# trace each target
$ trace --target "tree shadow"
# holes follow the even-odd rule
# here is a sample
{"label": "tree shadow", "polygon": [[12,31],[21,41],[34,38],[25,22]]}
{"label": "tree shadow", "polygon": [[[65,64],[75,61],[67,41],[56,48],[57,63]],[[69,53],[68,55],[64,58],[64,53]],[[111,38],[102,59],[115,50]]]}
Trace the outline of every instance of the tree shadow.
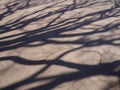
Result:
{"label": "tree shadow", "polygon": [[[36,0],[37,1],[29,0],[18,0],[20,1],[16,0],[11,0],[4,4],[5,7],[1,9],[5,10],[6,11],[1,14],[0,15],[0,20],[4,19],[4,18],[13,14],[20,10],[22,10],[34,7],[38,6],[42,4],[45,4],[47,1],[42,0],[44,1]],[[62,2],[63,2],[63,1],[62,0]]]}
{"label": "tree shadow", "polygon": [[[2,90],[6,90],[8,89],[13,90],[20,87],[20,86],[24,86],[24,85],[40,81],[43,81],[52,79],[52,81],[47,84],[36,87],[31,88],[30,90],[40,90],[38,89],[46,90],[50,90],[54,88],[63,83],[72,81],[77,80],[83,79],[89,77],[99,75],[111,76],[115,76],[119,77],[120,75],[120,70],[119,65],[120,67],[120,61],[118,60],[113,61],[115,62],[105,63],[101,63],[97,65],[91,65],[79,64],[65,61],[61,60],[45,60],[35,61],[31,61],[24,59],[20,57],[14,56],[10,56],[6,57],[0,58],[0,60],[14,60],[12,61],[16,62],[20,64],[31,65],[43,65],[45,64],[46,66],[44,68],[37,72],[33,75],[24,80],[17,83],[11,85],[4,88],[2,88]],[[41,74],[43,72],[48,69],[48,68],[53,65],[56,65],[65,67],[75,69],[79,70],[78,71],[64,74],[58,75],[53,76],[43,77],[36,79],[37,75]]]}
{"label": "tree shadow", "polygon": [[[109,32],[119,27],[119,21],[117,20],[110,23],[105,26],[95,29],[93,27],[93,31],[82,33],[72,34],[68,35],[60,34],[69,31],[74,31],[72,30],[78,29],[91,24],[98,21],[107,19],[113,17],[119,17],[119,9],[117,10],[116,8],[112,8],[88,14],[80,17],[75,18],[71,18],[63,20],[54,24],[60,17],[65,14],[64,13],[68,12],[69,5],[67,8],[63,8],[63,11],[62,9],[55,11],[49,12],[46,14],[42,16],[37,16],[37,17],[22,21],[21,19],[27,17],[28,15],[16,20],[10,24],[1,26],[2,29],[1,34],[3,33],[3,34],[14,30],[22,28],[32,23],[46,18],[51,16],[55,14],[60,14],[52,20],[46,25],[38,29],[29,31],[3,37],[0,38],[0,40],[1,40],[14,37],[18,37],[16,39],[4,41],[0,42],[0,46],[1,44],[0,50],[1,52],[4,51],[10,50],[22,47],[26,47],[37,46],[48,44],[80,44],[84,46],[105,45],[103,44],[119,45],[119,43],[115,44],[114,41],[119,40],[119,38],[113,38],[110,40],[105,40],[101,38],[97,40],[89,40],[88,38],[87,42],[84,38],[80,38],[79,40],[73,41],[63,41],[65,42],[54,40],[49,39],[52,38],[65,38],[79,36],[84,36],[82,37],[93,35],[99,33]],[[30,43],[37,42],[41,42],[39,41],[44,42],[37,45],[30,45]],[[80,21],[84,18],[86,20],[82,21]],[[21,36],[19,37],[17,36]]]}
{"label": "tree shadow", "polygon": [[[36,29],[33,29],[29,31],[24,31],[16,34],[4,36],[0,37],[0,51],[3,52],[16,49],[23,47],[37,47],[50,44],[63,45],[65,44],[70,45],[81,45],[77,48],[75,48],[67,51],[63,53],[55,59],[51,60],[44,60],[34,61],[28,60],[18,56],[12,56],[0,57],[0,62],[4,61],[11,60],[16,63],[24,65],[45,65],[45,67],[40,70],[24,80],[21,81],[11,85],[2,88],[2,90],[6,90],[10,89],[13,90],[25,85],[40,81],[43,81],[52,79],[52,81],[46,84],[36,87],[31,88],[30,90],[40,90],[38,89],[45,90],[50,90],[54,88],[63,83],[72,81],[76,80],[80,80],[89,77],[99,75],[111,76],[115,76],[119,77],[120,75],[120,70],[116,68],[120,67],[120,61],[118,60],[113,61],[115,62],[105,63],[100,63],[97,65],[93,65],[81,64],[64,61],[60,58],[71,52],[73,52],[78,49],[81,49],[86,47],[90,47],[106,45],[119,46],[120,44],[120,43],[115,43],[120,40],[120,37],[112,37],[112,35],[107,38],[103,36],[101,36],[97,39],[94,40],[90,38],[86,38],[89,36],[108,32],[112,32],[119,29],[120,24],[119,20],[116,20],[112,22],[105,25],[101,26],[98,28],[88,28],[93,30],[91,30],[86,32],[81,32],[68,34],[64,34],[62,33],[69,32],[73,32],[77,29],[81,29],[85,31],[86,30],[85,26],[90,25],[96,22],[116,17],[116,18],[120,16],[120,12],[119,8],[116,7],[92,12],[86,14],[82,16],[81,15],[74,17],[69,17],[62,20],[61,19],[62,16],[71,11],[73,11],[81,8],[88,7],[92,5],[96,4],[96,2],[87,2],[87,1],[81,4],[77,3],[76,5],[76,0],[73,0],[73,4],[65,5],[56,10],[50,10],[43,14],[38,14],[40,13],[47,10],[47,9],[51,9],[55,7],[59,4],[63,2],[58,2],[41,9],[29,14],[22,16],[11,21],[4,25],[1,25],[0,28],[1,28],[0,33],[2,35],[16,30],[21,29],[31,24],[38,21],[41,22],[47,18],[48,18],[55,15],[57,15],[49,21],[45,26],[42,26]],[[36,79],[37,76],[47,70],[52,65],[62,66],[63,67],[72,68],[77,70],[79,71],[59,75],[44,77]],[[22,10],[31,6],[29,4],[31,0],[27,0],[26,4],[22,7],[20,7],[14,10],[13,6],[19,5],[16,2],[9,6],[6,6],[7,11],[0,15],[1,20],[5,17],[6,17],[12,14],[18,10]],[[58,40],[55,38],[64,38],[79,37],[77,36],[81,37],[76,40],[67,41],[69,40],[63,41]],[[34,17],[27,19],[26,18],[33,15],[35,15]],[[34,44],[34,42],[39,42],[41,43]],[[34,4],[34,5],[36,6],[35,2]],[[56,21],[59,20],[61,21]]]}

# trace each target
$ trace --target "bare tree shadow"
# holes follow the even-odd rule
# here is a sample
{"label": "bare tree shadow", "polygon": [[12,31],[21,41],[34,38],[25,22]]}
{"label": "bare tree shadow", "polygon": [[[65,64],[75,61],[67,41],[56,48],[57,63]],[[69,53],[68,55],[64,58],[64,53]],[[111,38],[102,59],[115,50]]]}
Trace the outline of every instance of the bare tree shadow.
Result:
{"label": "bare tree shadow", "polygon": [[[115,62],[105,63],[101,63],[97,65],[87,65],[74,63],[68,62],[61,60],[45,60],[35,61],[37,62],[33,61],[30,61],[19,57],[11,56],[10,57],[6,57],[0,58],[0,60],[9,60],[7,59],[13,60],[13,61],[21,64],[30,65],[40,65],[45,64],[46,66],[44,68],[37,72],[33,75],[26,79],[15,84],[8,86],[4,88],[2,88],[2,90],[6,90],[8,89],[13,90],[21,86],[32,83],[34,82],[47,80],[52,79],[52,81],[50,83],[36,87],[31,88],[30,90],[40,90],[38,89],[46,90],[50,90],[63,83],[75,80],[78,80],[86,78],[92,76],[100,75],[111,76],[115,76],[119,77],[120,75],[120,69],[119,71],[120,61],[118,60],[113,61]],[[78,71],[70,73],[58,75],[54,76],[42,77],[38,79],[35,79],[36,76],[43,72],[52,65],[55,65],[71,68],[77,69]]]}
{"label": "bare tree shadow", "polygon": [[[69,31],[73,31],[74,30],[90,24],[97,21],[104,20],[111,17],[118,17],[119,15],[119,10],[116,10],[116,8],[112,8],[96,12],[88,14],[84,16],[76,18],[72,18],[65,20],[61,20],[63,21],[53,24],[57,19],[59,19],[66,11],[67,13],[67,8],[64,8],[66,9],[50,12],[45,15],[39,17],[32,18],[26,21],[19,21],[23,18],[27,16],[25,16],[7,25],[4,25],[0,27],[3,29],[0,34],[4,33],[3,34],[14,30],[22,28],[28,25],[33,22],[40,20],[44,18],[46,18],[57,13],[59,13],[60,14],[49,23],[45,26],[38,29],[26,32],[21,33],[8,36],[2,37],[0,38],[1,40],[18,36],[21,36],[17,38],[12,40],[4,41],[0,42],[1,48],[0,46],[0,51],[4,51],[14,49],[21,47],[28,47],[32,46],[32,45],[28,45],[33,42],[42,41],[43,43],[37,45],[33,45],[34,46],[38,46],[52,43],[57,44],[80,44],[84,46],[105,45],[103,44],[119,45],[119,43],[117,44],[112,43],[117,40],[119,40],[119,38],[114,38],[110,40],[102,40],[102,38],[94,41],[88,40],[87,41],[82,38],[82,39],[70,42],[68,41],[62,42],[54,40],[50,40],[50,38],[64,38],[68,37],[83,36],[87,36],[99,33],[107,32],[119,27],[119,21],[115,21],[112,23],[110,23],[107,25],[94,30],[95,31],[85,32],[87,33],[82,33],[67,35],[62,35],[61,33]],[[84,21],[80,22],[80,20],[84,18],[89,18],[87,17],[92,17],[89,19],[85,19]],[[45,31],[48,31],[45,33],[41,34],[41,33]],[[40,34],[38,34],[39,32]],[[70,24],[72,25],[69,25]]]}
{"label": "bare tree shadow", "polygon": [[[24,65],[45,65],[45,67],[40,70],[24,80],[21,81],[3,88],[1,89],[4,90],[13,90],[25,85],[33,83],[39,81],[43,81],[52,79],[51,83],[46,84],[36,87],[31,88],[30,90],[40,90],[38,89],[45,90],[50,90],[63,83],[86,78],[92,76],[100,75],[111,76],[115,76],[119,77],[120,75],[120,70],[118,69],[120,65],[120,61],[118,60],[113,61],[115,62],[105,63],[101,63],[97,65],[92,65],[80,64],[64,61],[60,58],[71,52],[73,52],[78,49],[83,49],[81,48],[99,46],[105,45],[120,46],[120,43],[114,43],[120,40],[120,37],[117,37],[106,39],[106,37],[102,36],[99,39],[93,40],[85,37],[89,36],[103,33],[107,32],[111,32],[119,29],[120,24],[119,20],[116,20],[106,25],[102,26],[98,28],[92,28],[92,31],[75,33],[69,34],[61,34],[69,31],[73,31],[80,28],[83,30],[87,30],[83,27],[98,21],[104,20],[110,18],[119,17],[120,15],[120,9],[116,7],[114,7],[103,10],[92,12],[89,13],[82,16],[74,17],[70,17],[57,22],[65,13],[85,7],[88,7],[92,5],[96,4],[96,2],[87,2],[87,1],[81,4],[77,3],[76,5],[76,0],[73,0],[73,3],[68,5],[63,6],[56,10],[48,11],[47,13],[43,14],[39,14],[37,13],[40,13],[48,9],[51,9],[55,7],[59,4],[65,1],[63,1],[55,3],[44,8],[36,11],[30,14],[25,15],[15,19],[11,21],[4,25],[1,25],[0,28],[1,28],[0,33],[2,35],[16,30],[21,29],[29,25],[34,22],[41,21],[47,18],[52,16],[57,15],[56,17],[49,21],[46,25],[36,29],[34,29],[30,31],[21,32],[17,34],[9,35],[0,37],[0,51],[3,52],[16,49],[23,47],[37,47],[50,44],[63,45],[65,44],[70,45],[70,44],[75,45],[81,45],[80,47],[69,50],[64,53],[63,53],[55,59],[53,60],[44,60],[34,61],[28,60],[18,56],[12,56],[0,57],[0,62],[4,61],[11,60],[16,63],[18,63]],[[79,71],[59,75],[44,77],[36,79],[36,76],[42,73],[48,69],[51,65],[56,65],[64,67],[73,68],[78,70]],[[27,0],[25,4],[23,7],[18,7],[15,9],[14,7],[18,5],[19,6],[19,3],[15,1],[15,2],[10,5],[6,5],[6,7],[7,11],[1,14],[0,17],[1,20],[17,11],[17,10],[21,10],[30,7],[36,6],[36,3],[33,3],[33,6],[29,4],[31,0]],[[79,36],[83,37],[73,41],[63,41],[51,39],[52,38],[66,38],[77,37]],[[31,18],[27,19],[25,18],[37,14],[38,14],[38,15],[35,16]],[[41,42],[43,43],[33,44],[35,42]]]}

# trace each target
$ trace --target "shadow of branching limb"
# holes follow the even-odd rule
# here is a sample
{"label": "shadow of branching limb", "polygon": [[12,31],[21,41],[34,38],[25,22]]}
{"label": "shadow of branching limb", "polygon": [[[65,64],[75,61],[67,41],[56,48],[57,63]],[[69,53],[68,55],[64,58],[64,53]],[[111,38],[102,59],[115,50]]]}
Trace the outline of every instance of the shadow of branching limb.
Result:
{"label": "shadow of branching limb", "polygon": [[[31,8],[47,3],[49,3],[49,1],[45,0],[46,1],[42,0],[34,0],[36,1],[30,0],[9,0],[11,1],[7,1],[4,5],[6,6],[0,10],[4,10],[6,11],[1,14],[0,15],[0,20],[4,19],[4,18],[13,14],[20,10],[22,10]],[[57,3],[64,2],[64,0],[59,1],[61,2],[57,2]]]}
{"label": "shadow of branching limb", "polygon": [[[34,45],[33,46],[39,46],[49,44],[79,44],[85,46],[91,46],[109,44],[114,45],[116,44],[112,43],[114,40],[118,40],[120,38],[114,38],[110,40],[103,40],[100,38],[97,40],[89,40],[88,38],[87,42],[85,39],[81,38],[79,40],[73,41],[63,41],[53,40],[50,38],[68,38],[80,36],[84,37],[87,36],[94,35],[99,33],[110,32],[111,30],[115,30],[113,29],[120,26],[119,25],[120,23],[118,22],[114,24],[115,23],[109,23],[108,25],[98,28],[100,29],[94,29],[93,27],[93,30],[89,32],[73,34],[61,34],[70,31],[72,31],[78,29],[96,22],[99,21],[107,19],[114,17],[119,17],[119,9],[111,8],[112,9],[108,9],[100,11],[99,11],[92,13],[90,13],[80,17],[71,18],[62,20],[63,21],[57,22],[56,22],[60,17],[64,15],[64,13],[68,12],[67,9],[64,9],[60,11],[58,10],[50,12],[42,16],[35,17],[24,21],[24,20],[19,19],[14,22],[13,22],[7,26],[8,25],[1,26],[4,30],[1,31],[1,35],[2,33],[6,33],[10,31],[25,27],[26,26],[41,19],[43,19],[53,15],[56,14],[60,13],[59,15],[49,22],[46,26],[30,31],[28,31],[12,35],[6,36],[1,37],[0,40],[3,40],[0,42],[1,48],[0,46],[0,51],[5,51],[14,49],[22,47],[31,47],[32,45],[29,44],[36,42],[42,42],[42,43]],[[10,38],[14,38],[12,37],[16,38],[14,39],[4,41],[4,39]],[[81,21],[84,17],[85,20]],[[23,18],[27,16],[22,17]],[[115,20],[114,22],[116,22]],[[119,45],[118,43],[117,45]]]}
{"label": "shadow of branching limb", "polygon": [[[72,4],[62,5],[61,4],[61,3],[66,1],[65,0],[63,0],[47,6],[41,9],[37,10],[33,12],[13,19],[14,20],[10,20],[5,24],[0,26],[0,52],[3,52],[11,50],[18,49],[25,47],[29,48],[36,47],[41,47],[43,46],[52,44],[53,45],[78,45],[78,47],[76,48],[71,46],[72,49],[68,50],[64,52],[60,55],[53,59],[34,60],[25,59],[25,58],[18,56],[8,56],[0,57],[0,62],[11,60],[11,61],[21,65],[30,66],[44,65],[44,67],[39,70],[25,79],[12,84],[7,86],[1,89],[9,90],[10,89],[12,90],[17,89],[23,86],[38,82],[40,82],[49,80],[51,81],[46,84],[40,85],[30,88],[30,90],[50,90],[64,83],[77,80],[81,80],[93,76],[101,75],[108,76],[115,76],[119,78],[120,74],[120,60],[116,60],[112,62],[106,63],[101,63],[94,65],[85,64],[79,63],[75,63],[68,61],[63,60],[62,57],[65,56],[70,53],[80,49],[93,47],[105,45],[116,46],[120,46],[120,37],[118,31],[119,33],[120,26],[120,22],[118,18],[120,17],[120,9],[116,7],[89,12],[82,14],[82,10],[80,13],[79,11],[79,15],[73,14],[73,16],[68,14],[82,8],[84,9],[84,7],[89,8],[89,6],[93,5],[97,2],[90,2],[86,1],[81,4],[82,3],[77,3],[76,0],[73,0]],[[32,0],[28,0],[24,1],[26,3],[21,2],[21,3],[17,2],[17,0],[14,0],[10,5],[6,4],[6,12],[5,12],[0,15],[2,21],[4,17],[6,17],[14,13],[19,10],[26,9],[30,7],[38,6],[35,2],[31,3]],[[68,68],[69,69],[75,69],[76,71],[68,73],[56,75],[48,76],[37,77],[37,76],[42,74],[46,71],[52,66],[54,66],[54,65]],[[45,25],[39,24],[38,23],[38,28],[31,28],[28,26],[30,26],[39,22],[46,23]],[[99,22],[106,20],[113,19],[115,18],[116,19],[104,25],[102,25]],[[29,27],[29,29],[24,29],[27,27]],[[22,6],[18,6],[21,5],[22,3]],[[15,7],[17,8],[12,8]],[[92,37],[94,36],[95,38]],[[82,59],[81,57],[80,60]]]}
{"label": "shadow of branching limb", "polygon": [[[45,60],[35,61],[31,61],[18,57],[12,56],[8,56],[10,57],[6,57],[0,58],[0,60],[13,60],[13,61],[21,64],[30,65],[43,65],[45,64],[46,66],[44,68],[37,72],[33,75],[26,79],[15,84],[8,86],[4,88],[2,88],[3,90],[10,89],[15,89],[21,86],[32,83],[36,82],[41,81],[52,79],[52,81],[44,85],[43,85],[36,87],[31,88],[30,90],[35,90],[35,89],[37,90],[42,89],[49,90],[54,88],[63,83],[75,80],[78,80],[93,76],[99,75],[112,76],[118,76],[119,78],[120,74],[120,61],[118,60],[113,61],[115,62],[107,63],[103,63],[96,65],[91,65],[79,64],[65,61],[59,60]],[[43,72],[45,72],[43,71],[48,69],[51,65],[56,65],[65,67],[75,69],[79,70],[78,71],[70,73],[63,74],[59,75],[44,77],[43,77],[36,79],[36,76]]]}

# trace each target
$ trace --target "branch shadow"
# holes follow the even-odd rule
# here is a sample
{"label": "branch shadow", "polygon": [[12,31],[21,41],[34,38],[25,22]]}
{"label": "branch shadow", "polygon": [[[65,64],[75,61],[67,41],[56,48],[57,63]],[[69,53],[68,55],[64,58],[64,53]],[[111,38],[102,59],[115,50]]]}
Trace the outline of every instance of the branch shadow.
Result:
{"label": "branch shadow", "polygon": [[[12,21],[11,21],[4,25],[1,25],[0,28],[1,28],[0,33],[1,35],[4,34],[17,30],[17,29],[21,29],[29,25],[34,22],[41,21],[47,18],[52,16],[57,15],[56,17],[51,20],[44,26],[37,29],[34,29],[30,31],[27,31],[12,35],[4,36],[0,37],[0,52],[3,52],[16,49],[23,47],[34,47],[46,45],[50,44],[65,45],[63,44],[71,45],[69,44],[77,45],[81,45],[80,47],[70,50],[66,51],[68,52],[63,53],[55,59],[53,60],[44,60],[34,61],[28,60],[18,56],[12,56],[0,57],[0,62],[10,60],[16,63],[23,65],[45,65],[45,67],[40,70],[24,80],[21,81],[11,85],[2,88],[2,90],[9,90],[7,89],[13,90],[25,85],[40,81],[43,81],[52,79],[52,81],[46,84],[36,87],[31,88],[30,90],[40,90],[38,89],[45,90],[50,90],[54,88],[63,83],[72,81],[76,80],[80,80],[89,77],[99,75],[111,76],[115,76],[119,77],[120,75],[120,70],[116,70],[120,65],[120,61],[118,60],[113,61],[115,62],[105,63],[101,63],[97,65],[92,65],[80,64],[64,61],[60,58],[71,52],[73,52],[78,49],[81,49],[86,47],[90,47],[106,45],[120,46],[120,43],[114,43],[120,40],[120,37],[114,38],[105,39],[102,35],[99,39],[95,40],[90,39],[86,39],[87,36],[108,32],[111,32],[117,29],[119,29],[120,24],[119,20],[116,20],[111,23],[108,24],[96,29],[97,28],[92,28],[93,30],[92,31],[68,34],[61,34],[69,31],[73,31],[77,29],[82,28],[82,30],[86,30],[83,27],[91,24],[98,21],[104,20],[110,18],[119,17],[120,15],[120,10],[116,7],[98,11],[92,12],[89,13],[82,16],[74,17],[70,17],[66,19],[64,19],[58,22],[56,21],[59,20],[64,15],[68,12],[79,9],[84,7],[88,7],[92,5],[96,4],[96,2],[85,2],[81,4],[77,3],[76,5],[76,0],[73,0],[73,4],[63,6],[56,10],[50,11],[44,14],[40,14],[36,16],[29,19],[25,19],[28,17],[42,12],[48,9],[50,9],[63,2],[58,2],[39,10],[27,15],[25,15]],[[56,65],[64,67],[77,69],[79,71],[59,75],[44,77],[36,79],[36,76],[42,73],[48,69],[51,65]],[[12,10],[14,5],[15,6],[19,4],[17,3],[13,3],[12,5],[8,6],[6,4],[7,11],[4,13],[0,15],[1,20],[6,17],[12,14],[18,10],[22,10],[31,6],[29,4],[31,0],[27,0],[27,1],[24,7],[20,7],[14,10]],[[63,41],[51,39],[54,38],[65,38],[78,37],[76,36],[80,36],[83,37],[73,41],[67,41],[69,40]],[[41,42],[43,43],[35,44],[31,44],[35,42]],[[15,38],[13,39],[8,39],[10,38]],[[36,5],[35,3],[33,6]]]}
{"label": "branch shadow", "polygon": [[[111,76],[115,76],[119,77],[120,75],[120,69],[119,71],[120,61],[118,60],[113,61],[115,62],[105,63],[101,63],[97,65],[91,65],[79,64],[65,61],[61,60],[46,60],[34,61],[30,61],[26,59],[20,58],[22,57],[12,56],[7,56],[9,57],[4,57],[0,58],[0,60],[14,60],[12,61],[16,62],[20,64],[31,65],[41,65],[45,64],[46,66],[44,68],[37,72],[33,75],[24,80],[17,83],[11,85],[4,88],[2,88],[2,90],[6,90],[8,89],[13,90],[20,87],[20,86],[24,86],[24,85],[40,81],[48,80],[52,79],[52,81],[44,85],[43,85],[36,87],[31,88],[30,90],[40,90],[38,89],[45,90],[50,90],[54,88],[63,83],[86,78],[93,76],[100,75]],[[51,66],[53,65],[56,65],[65,67],[77,69],[79,71],[64,74],[58,75],[53,76],[43,77],[36,79],[35,77],[40,74],[46,70]]]}
{"label": "branch shadow", "polygon": [[[107,19],[108,18],[115,17],[119,17],[119,9],[117,10],[116,8],[112,8],[96,12],[92,13],[90,13],[81,17],[75,18],[71,18],[64,20],[61,21],[57,23],[53,24],[53,23],[61,17],[64,13],[68,12],[69,5],[68,7],[62,10],[61,9],[57,11],[50,12],[42,16],[29,19],[30,20],[20,21],[20,20],[26,16],[23,17],[11,23],[6,26],[1,26],[2,29],[1,34],[3,33],[3,34],[14,30],[22,28],[28,25],[33,22],[49,17],[55,14],[60,14],[52,20],[46,25],[38,29],[30,31],[24,32],[17,34],[7,36],[3,37],[0,38],[0,40],[3,40],[9,38],[20,36],[21,37],[16,38],[16,39],[4,41],[0,42],[1,47],[0,48],[0,52],[10,50],[22,47],[29,47],[33,46],[28,44],[35,42],[44,42],[42,43],[37,45],[33,45],[34,48],[34,46],[38,46],[48,44],[80,44],[84,46],[105,45],[103,44],[119,45],[119,43],[117,44],[112,43],[117,40],[119,40],[119,38],[114,38],[110,40],[104,40],[101,38],[97,40],[87,40],[87,41],[82,38],[82,39],[74,41],[65,41],[63,42],[55,40],[51,40],[50,38],[64,38],[68,37],[83,36],[87,36],[99,33],[109,32],[119,27],[119,23],[120,24],[118,20],[117,21],[113,21],[113,23],[109,23],[108,25],[104,26],[89,32],[83,33],[73,34],[67,35],[61,34],[68,31],[72,31],[76,29],[78,29],[91,24],[98,21]],[[84,17],[85,19],[84,21],[81,22],[80,19],[81,21]],[[89,18],[90,19],[87,19],[85,18]]]}

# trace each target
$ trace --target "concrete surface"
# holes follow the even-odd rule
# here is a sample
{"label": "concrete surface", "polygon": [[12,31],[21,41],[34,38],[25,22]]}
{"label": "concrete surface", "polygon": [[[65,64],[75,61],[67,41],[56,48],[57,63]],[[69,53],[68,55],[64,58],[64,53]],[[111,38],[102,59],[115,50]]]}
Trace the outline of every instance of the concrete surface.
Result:
{"label": "concrete surface", "polygon": [[87,1],[83,0],[0,0],[0,89],[3,90],[120,90],[120,28],[120,8],[116,7],[112,8],[112,4],[107,0],[91,0]]}

